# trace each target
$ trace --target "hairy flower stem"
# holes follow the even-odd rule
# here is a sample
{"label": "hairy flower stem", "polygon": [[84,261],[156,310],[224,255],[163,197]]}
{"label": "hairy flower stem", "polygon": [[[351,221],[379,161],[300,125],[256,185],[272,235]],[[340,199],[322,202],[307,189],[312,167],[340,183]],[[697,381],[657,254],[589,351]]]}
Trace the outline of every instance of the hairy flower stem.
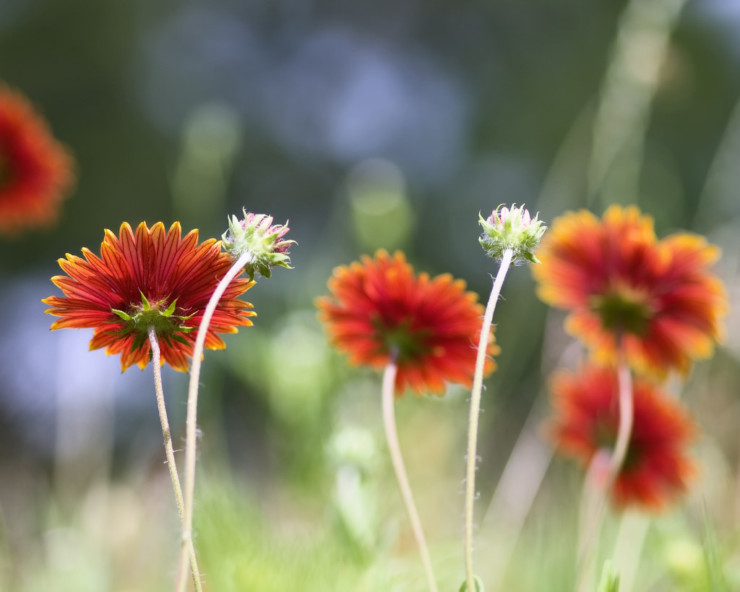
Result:
{"label": "hairy flower stem", "polygon": [[617,372],[618,392],[619,422],[617,436],[613,449],[606,462],[604,456],[597,453],[591,463],[585,481],[580,522],[581,522],[578,549],[578,592],[585,592],[593,589],[590,579],[597,538],[601,528],[606,507],[608,503],[608,497],[626,458],[632,433],[634,418],[634,393],[631,372],[624,356],[621,337],[617,335],[617,344],[619,355]]}
{"label": "hairy flower stem", "polygon": [[[165,404],[161,370],[160,350],[154,327],[149,326],[148,335],[151,348],[156,398],[163,435],[166,457],[176,501],[179,516],[184,530],[185,526],[184,519],[184,501],[176,465],[170,428]],[[201,579],[196,558],[194,547],[191,540],[187,550],[196,592],[202,592]],[[184,573],[184,567],[178,575],[178,579],[186,579]]]}
{"label": "hairy flower stem", "polygon": [[476,586],[473,565],[473,554],[474,522],[475,478],[477,454],[477,436],[483,381],[483,377],[494,311],[500,295],[504,280],[512,261],[513,253],[512,249],[506,249],[503,253],[497,274],[495,278],[485,312],[479,339],[473,385],[471,395],[466,461],[464,525],[464,554],[467,592],[476,592]]}
{"label": "hairy flower stem", "polygon": [[[197,405],[200,370],[207,332],[209,325],[218,303],[231,281],[239,275],[251,257],[248,252],[240,256],[221,280],[214,291],[207,305],[199,327],[193,351],[188,392],[186,424],[185,477],[184,514],[183,535],[180,565],[181,574],[187,567],[189,553],[188,548],[192,546],[192,531],[196,462]],[[185,578],[180,577],[177,592],[185,592]]]}
{"label": "hairy flower stem", "polygon": [[397,366],[395,362],[395,355],[391,355],[391,360],[385,368],[382,386],[382,406],[385,432],[388,446],[397,482],[403,498],[413,531],[421,556],[430,591],[437,592],[437,586],[428,549],[403,460],[399,443],[395,418],[394,405],[395,383],[397,371]]}

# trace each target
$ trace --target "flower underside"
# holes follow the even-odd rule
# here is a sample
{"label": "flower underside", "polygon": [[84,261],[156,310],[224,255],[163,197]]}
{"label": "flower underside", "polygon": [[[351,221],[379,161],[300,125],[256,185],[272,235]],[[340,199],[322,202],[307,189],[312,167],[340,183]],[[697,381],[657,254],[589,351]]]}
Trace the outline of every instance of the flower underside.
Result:
{"label": "flower underside", "polygon": [[[465,283],[447,274],[431,277],[427,273],[416,274],[401,252],[391,255],[380,249],[374,257],[363,256],[360,262],[336,268],[329,282],[329,295],[317,300],[321,320],[325,322],[332,342],[341,352],[349,355],[351,363],[380,369],[392,362],[397,363],[396,394],[400,397],[407,388],[418,394],[430,393],[443,394],[447,383],[472,384],[476,354],[473,344],[479,340],[483,310],[474,293],[465,291]],[[499,353],[492,334],[488,348],[489,357]],[[486,365],[486,374],[494,369],[495,364],[490,357]]]}
{"label": "flower underside", "polygon": [[[187,371],[195,340],[195,330],[202,320],[207,303],[216,287],[233,263],[231,256],[221,252],[220,244],[211,238],[198,245],[198,231],[192,231],[183,237],[179,223],[174,223],[167,231],[161,222],[149,228],[143,221],[134,231],[128,223],[122,224],[118,235],[106,229],[99,257],[88,249],[83,249],[83,258],[69,254],[58,262],[65,273],[51,279],[63,291],[63,296],[51,296],[43,300],[50,307],[47,312],[60,318],[52,324],[52,329],[67,328],[91,328],[95,329],[89,349],[105,348],[107,354],[120,354],[122,371],[135,364],[143,369],[151,360],[151,350],[148,338],[150,329],[154,330],[161,349],[160,361],[180,371]],[[239,277],[229,284],[215,310],[204,342],[207,349],[222,349],[226,344],[217,334],[237,332],[238,327],[251,325],[252,305],[237,298],[254,284],[248,280]]]}
{"label": "flower underside", "polygon": [[174,299],[168,306],[166,298],[151,304],[142,292],[141,297],[141,304],[132,304],[127,312],[112,308],[111,311],[119,317],[127,325],[122,329],[114,333],[124,337],[134,332],[136,334],[132,343],[131,351],[138,349],[148,337],[149,328],[154,328],[157,337],[165,340],[170,346],[172,340],[187,346],[188,342],[181,334],[190,333],[195,328],[183,324],[194,315],[175,315],[178,299]]}
{"label": "flower underside", "polygon": [[430,354],[431,349],[425,341],[425,337],[430,334],[430,329],[416,329],[412,328],[413,320],[410,316],[405,318],[400,322],[393,324],[386,322],[378,317],[372,322],[382,346],[378,353],[382,355],[391,355],[400,363]]}
{"label": "flower underside", "polygon": [[536,254],[543,264],[531,268],[538,285],[538,294],[548,304],[569,311],[565,326],[569,332],[583,341],[599,363],[614,364],[621,355],[634,370],[662,379],[672,370],[686,375],[694,360],[710,357],[715,343],[721,339],[723,330],[721,321],[727,310],[727,295],[722,283],[711,268],[721,253],[702,236],[679,232],[659,240],[655,235],[652,218],[644,215],[635,207],[610,206],[601,219],[586,211],[568,213],[555,219]]}
{"label": "flower underside", "polygon": [[654,312],[644,296],[637,291],[625,287],[609,290],[602,294],[592,296],[590,300],[591,308],[599,317],[604,328],[617,333],[630,333],[639,336],[643,336],[648,332],[650,322],[654,315]]}

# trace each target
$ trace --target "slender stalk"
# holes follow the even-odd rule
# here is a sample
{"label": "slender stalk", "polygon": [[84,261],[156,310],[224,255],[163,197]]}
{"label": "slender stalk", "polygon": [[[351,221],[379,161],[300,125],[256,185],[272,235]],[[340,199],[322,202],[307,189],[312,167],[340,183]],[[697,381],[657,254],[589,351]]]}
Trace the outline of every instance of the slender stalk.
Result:
{"label": "slender stalk", "polygon": [[[148,335],[152,353],[152,361],[157,405],[163,434],[166,457],[176,501],[179,516],[184,530],[184,501],[176,465],[169,423],[165,403],[161,371],[160,350],[154,327],[148,327]],[[200,575],[192,540],[187,549],[193,579],[196,591],[201,592],[202,590]],[[177,578],[185,581],[184,572],[180,571]]]}
{"label": "slender stalk", "polygon": [[592,589],[588,575],[591,571],[594,553],[595,540],[601,528],[608,496],[624,463],[628,451],[634,420],[634,393],[630,369],[625,359],[621,337],[617,335],[617,343],[619,358],[617,371],[618,389],[619,421],[617,436],[613,450],[607,459],[597,453],[592,461],[585,482],[578,550],[579,592],[584,592]]}
{"label": "slender stalk", "polygon": [[[192,546],[192,529],[196,463],[197,404],[200,370],[207,331],[211,320],[219,301],[231,281],[240,274],[251,256],[248,252],[240,256],[221,280],[212,295],[207,305],[199,327],[193,351],[188,392],[186,426],[184,519],[180,567],[180,574],[187,569],[188,557],[188,547]],[[180,577],[177,592],[185,592],[185,578]]]}
{"label": "slender stalk", "polygon": [[464,526],[464,552],[467,592],[476,592],[475,576],[473,569],[473,518],[475,494],[475,478],[477,454],[477,438],[483,378],[492,322],[495,309],[505,277],[511,264],[513,253],[512,249],[505,249],[497,274],[495,278],[485,312],[479,340],[473,385],[471,395],[466,462]]}
{"label": "slender stalk", "polygon": [[406,508],[412,527],[413,532],[420,552],[430,591],[437,592],[437,588],[428,549],[403,460],[398,439],[394,409],[395,382],[397,371],[397,366],[393,358],[386,367],[383,378],[382,391],[382,407],[386,438],[395,474]]}
{"label": "slender stalk", "polygon": [[611,488],[624,463],[632,433],[634,418],[634,399],[631,372],[622,355],[618,367],[619,425],[617,438],[611,459],[608,488]]}

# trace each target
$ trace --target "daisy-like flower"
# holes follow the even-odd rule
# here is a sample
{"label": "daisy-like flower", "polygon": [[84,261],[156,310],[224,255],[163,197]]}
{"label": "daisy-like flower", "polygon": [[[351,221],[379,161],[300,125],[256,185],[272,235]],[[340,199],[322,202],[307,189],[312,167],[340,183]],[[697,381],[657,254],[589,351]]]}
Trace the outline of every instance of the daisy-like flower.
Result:
{"label": "daisy-like flower", "polygon": [[[688,455],[687,449],[695,434],[695,427],[686,411],[673,399],[659,391],[652,383],[637,379],[634,384],[634,423],[625,459],[615,479],[611,494],[615,507],[636,506],[651,510],[661,510],[685,492],[695,473],[695,468]],[[596,455],[613,449],[619,424],[617,375],[613,369],[588,365],[576,373],[564,372],[556,374],[550,386],[555,415],[549,426],[549,432],[559,452],[579,460],[587,468]]]}
{"label": "daisy-like flower", "polygon": [[[188,371],[188,356],[192,356],[195,334],[212,293],[233,262],[229,255],[221,252],[221,243],[211,238],[198,245],[198,233],[195,229],[182,238],[180,224],[176,222],[167,231],[161,221],[150,228],[142,222],[134,232],[129,223],[122,223],[118,236],[106,229],[100,257],[83,247],[83,258],[67,254],[66,259],[59,259],[59,265],[66,274],[51,278],[65,296],[51,296],[42,301],[51,307],[46,312],[61,318],[53,323],[51,328],[91,328],[95,330],[89,349],[106,348],[106,354],[120,354],[122,371],[135,364],[144,369],[151,357],[148,329],[154,327],[161,349],[161,359],[177,370]],[[238,326],[251,326],[251,304],[237,298],[254,284],[246,279],[236,279],[228,286],[214,313],[204,344],[208,349],[221,349],[226,345],[216,333],[236,333]]]}
{"label": "daisy-like flower", "polygon": [[46,123],[22,95],[0,84],[0,234],[12,236],[25,229],[49,226],[56,221],[61,201],[66,197],[73,183],[73,161],[67,150],[54,139]]}
{"label": "daisy-like flower", "polygon": [[610,364],[615,362],[621,349],[628,363],[638,371],[663,377],[670,368],[687,374],[693,359],[709,357],[721,333],[720,321],[726,310],[726,296],[721,281],[709,270],[719,256],[719,249],[707,243],[703,237],[679,232],[660,241],[654,235],[652,217],[642,215],[636,207],[611,206],[600,220],[588,211],[569,213],[555,220],[549,233],[543,240],[536,254],[543,264],[532,268],[534,276],[539,283],[538,294],[548,304],[571,311],[565,326],[590,348],[598,362]]}
{"label": "daisy-like flower", "polygon": [[[469,387],[472,383],[483,308],[477,301],[477,294],[465,290],[465,283],[446,274],[431,278],[425,273],[416,275],[400,251],[392,256],[380,249],[374,257],[364,256],[360,262],[338,267],[329,281],[330,295],[317,300],[321,320],[326,323],[333,344],[341,351],[349,355],[351,363],[381,369],[394,359],[397,364],[396,393],[400,395],[407,386],[418,393],[431,392],[439,394],[444,392],[446,382],[456,382]],[[492,338],[487,352],[490,357],[499,351]],[[495,363],[489,358],[486,370],[492,371]]]}

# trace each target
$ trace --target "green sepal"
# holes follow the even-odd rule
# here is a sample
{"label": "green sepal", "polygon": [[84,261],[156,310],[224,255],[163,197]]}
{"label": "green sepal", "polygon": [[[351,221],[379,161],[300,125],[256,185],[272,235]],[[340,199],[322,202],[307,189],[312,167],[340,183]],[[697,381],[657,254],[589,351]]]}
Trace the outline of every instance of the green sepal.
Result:
{"label": "green sepal", "polygon": [[111,309],[111,311],[123,320],[127,322],[131,322],[133,320],[132,317],[123,311],[116,309]]}
{"label": "green sepal", "polygon": [[148,335],[145,333],[137,332],[135,336],[131,346],[130,353],[132,353],[141,348],[145,341],[148,339]]}
{"label": "green sepal", "polygon": [[163,316],[168,317],[172,316],[176,308],[177,300],[178,299],[174,299],[167,309],[161,313]]}
{"label": "green sepal", "polygon": [[[191,344],[181,335],[177,333],[172,333],[169,337],[173,340],[181,344],[188,346]],[[193,327],[186,327],[184,328],[180,328],[180,331],[185,332],[189,332],[193,330]]]}

